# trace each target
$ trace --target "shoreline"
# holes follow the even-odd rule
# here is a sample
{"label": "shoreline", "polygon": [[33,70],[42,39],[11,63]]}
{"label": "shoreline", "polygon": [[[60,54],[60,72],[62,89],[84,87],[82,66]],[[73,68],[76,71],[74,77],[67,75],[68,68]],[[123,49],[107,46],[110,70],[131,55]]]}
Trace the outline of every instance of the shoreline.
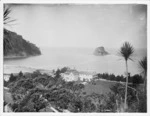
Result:
{"label": "shoreline", "polygon": [[[52,74],[52,70],[48,69],[45,69],[32,67],[18,66],[18,67],[14,69],[12,65],[12,68],[9,67],[9,64],[8,66],[9,68],[10,69],[6,69],[4,68],[3,77],[4,80],[7,81],[8,81],[11,74],[18,75],[20,71],[24,74],[29,73],[33,73],[34,71],[38,71],[43,74],[46,73],[44,74],[51,75]],[[4,65],[4,67],[7,66],[7,65]]]}
{"label": "shoreline", "polygon": [[28,58],[30,56],[4,56],[3,58],[4,60],[11,59],[17,59],[24,58]]}
{"label": "shoreline", "polygon": [[41,55],[42,54],[38,54],[36,55],[32,55],[20,56],[16,56],[14,55],[10,56],[12,55],[4,56],[3,55],[3,59],[6,60],[18,59],[22,59],[32,57]]}

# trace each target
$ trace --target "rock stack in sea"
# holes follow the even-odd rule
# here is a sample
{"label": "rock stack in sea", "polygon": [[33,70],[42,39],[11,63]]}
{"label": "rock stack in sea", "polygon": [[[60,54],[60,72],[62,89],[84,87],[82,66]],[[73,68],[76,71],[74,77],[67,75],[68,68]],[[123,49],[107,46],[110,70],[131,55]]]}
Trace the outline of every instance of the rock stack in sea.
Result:
{"label": "rock stack in sea", "polygon": [[105,49],[102,45],[101,47],[97,47],[94,52],[94,55],[98,56],[102,56],[110,54],[106,51],[105,50]]}

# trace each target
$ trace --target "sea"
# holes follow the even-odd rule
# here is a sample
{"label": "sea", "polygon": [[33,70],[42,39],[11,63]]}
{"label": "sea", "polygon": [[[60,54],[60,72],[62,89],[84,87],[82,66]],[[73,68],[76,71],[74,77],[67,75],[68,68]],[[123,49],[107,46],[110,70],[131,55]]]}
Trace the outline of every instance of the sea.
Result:
{"label": "sea", "polygon": [[[105,50],[111,54],[104,56],[97,56],[93,55],[95,48],[84,48],[64,47],[42,47],[44,48],[40,48],[42,53],[42,54],[38,56],[34,56],[26,58],[8,59],[4,59],[4,74],[17,73],[21,71],[24,72],[33,72],[33,71],[38,69],[47,70],[55,70],[59,68],[65,67],[69,67],[76,70],[83,71],[99,73],[106,73],[118,75],[124,75],[125,73],[125,60],[118,54],[119,50],[120,49],[105,48]],[[145,49],[135,49],[135,51],[132,57],[132,60],[129,60],[128,63],[129,71],[131,75],[138,74],[140,74],[142,71],[139,65],[139,61],[145,56],[147,56],[147,50]]]}

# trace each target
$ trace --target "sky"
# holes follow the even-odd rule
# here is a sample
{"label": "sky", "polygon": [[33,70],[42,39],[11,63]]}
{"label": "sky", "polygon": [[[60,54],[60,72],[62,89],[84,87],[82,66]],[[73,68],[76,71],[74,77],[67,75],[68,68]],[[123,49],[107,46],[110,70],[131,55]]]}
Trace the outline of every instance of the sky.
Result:
{"label": "sky", "polygon": [[43,4],[39,5],[35,4],[10,4],[8,5],[12,10],[10,17],[17,20],[10,25],[11,26],[7,26],[8,29],[15,32],[20,35],[25,39],[35,44],[40,47],[92,47],[96,47],[103,46],[107,48],[120,48],[125,41],[129,42],[136,48],[147,48],[147,34],[146,30],[147,22],[147,9],[146,5],[130,4],[119,5],[111,4],[100,4],[94,5],[80,4]]}

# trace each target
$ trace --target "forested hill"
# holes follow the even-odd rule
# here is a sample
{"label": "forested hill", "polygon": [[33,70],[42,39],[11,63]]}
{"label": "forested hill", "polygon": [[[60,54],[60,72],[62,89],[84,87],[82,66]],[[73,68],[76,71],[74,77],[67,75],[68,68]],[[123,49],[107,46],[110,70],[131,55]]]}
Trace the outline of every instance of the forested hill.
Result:
{"label": "forested hill", "polygon": [[26,57],[31,56],[40,55],[41,53],[40,49],[34,44],[31,43],[25,40],[24,40],[22,36],[17,34],[17,33],[9,31],[10,30],[4,29],[4,58],[11,57],[9,58],[14,57]]}

